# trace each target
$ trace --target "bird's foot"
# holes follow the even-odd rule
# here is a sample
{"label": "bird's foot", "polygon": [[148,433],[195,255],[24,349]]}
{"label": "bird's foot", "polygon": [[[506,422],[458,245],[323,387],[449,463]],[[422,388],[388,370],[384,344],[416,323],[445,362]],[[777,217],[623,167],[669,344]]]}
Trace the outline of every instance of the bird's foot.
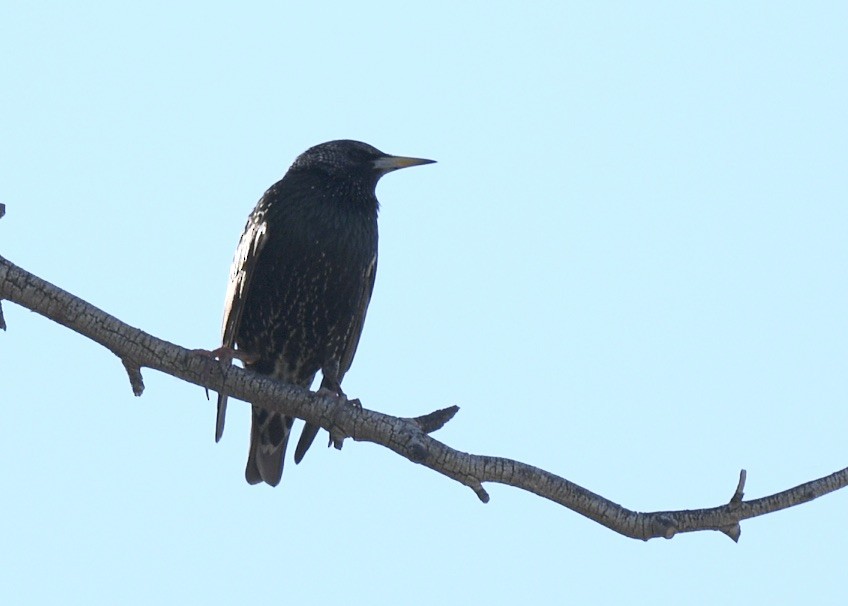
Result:
{"label": "bird's foot", "polygon": [[323,397],[332,396],[338,398],[342,398],[347,399],[344,393],[339,390],[333,389],[323,385],[317,390],[316,394]]}
{"label": "bird's foot", "polygon": [[239,360],[244,364],[250,364],[254,363],[260,359],[258,355],[238,350],[228,346],[221,346],[214,350],[194,349],[195,352],[220,362],[225,365],[231,364],[233,360]]}
{"label": "bird's foot", "polygon": [[339,389],[338,391],[321,385],[316,394],[323,397],[335,397],[340,404],[348,404],[357,409],[362,409],[361,401],[357,398],[351,399]]}
{"label": "bird's foot", "polygon": [[[197,349],[191,350],[207,358],[211,361],[215,361],[219,362],[221,366],[226,367],[231,365],[234,359],[238,359],[244,364],[249,364],[258,361],[257,355],[235,350],[234,348],[226,346],[222,346],[213,350]],[[204,387],[207,399],[209,399],[209,389]]]}
{"label": "bird's foot", "polygon": [[[333,389],[322,385],[316,393],[320,396],[335,398],[337,402],[340,406],[349,405],[361,411],[362,407],[361,401],[358,398],[350,399],[340,389]],[[341,450],[345,436],[340,434],[335,434],[330,430],[329,435],[328,447],[332,446],[339,450]],[[335,418],[341,409],[337,407],[333,416]]]}

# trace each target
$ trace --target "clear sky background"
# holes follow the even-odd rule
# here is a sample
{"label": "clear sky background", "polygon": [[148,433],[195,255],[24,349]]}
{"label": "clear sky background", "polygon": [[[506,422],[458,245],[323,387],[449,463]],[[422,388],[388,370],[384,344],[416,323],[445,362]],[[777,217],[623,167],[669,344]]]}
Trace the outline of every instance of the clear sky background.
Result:
{"label": "clear sky background", "polygon": [[[336,137],[360,139],[391,153],[435,158],[438,164],[395,173],[381,181],[380,268],[362,342],[344,387],[367,407],[398,415],[417,415],[454,403],[462,411],[437,437],[462,451],[511,457],[552,471],[639,511],[715,506],[728,501],[742,467],[748,469],[747,497],[761,497],[848,466],[848,170],[848,10],[845,3],[373,3],[145,3],[141,5],[5,2],[0,10],[0,199],[8,208],[0,224],[0,254],[141,329],[189,348],[216,346],[229,264],[248,212],[301,151]],[[147,369],[145,396],[134,398],[120,362],[106,350],[7,301],[8,331],[0,337],[0,603],[518,604],[522,603],[701,604],[804,603],[845,604],[848,491],[743,524],[740,544],[714,532],[643,543],[624,538],[564,508],[511,488],[490,484],[491,502],[483,506],[470,490],[374,445],[347,442],[342,452],[315,446],[299,467],[289,460],[280,487],[248,486],[242,478],[248,443],[248,406],[233,401],[223,442],[213,443],[215,409],[200,389]]]}

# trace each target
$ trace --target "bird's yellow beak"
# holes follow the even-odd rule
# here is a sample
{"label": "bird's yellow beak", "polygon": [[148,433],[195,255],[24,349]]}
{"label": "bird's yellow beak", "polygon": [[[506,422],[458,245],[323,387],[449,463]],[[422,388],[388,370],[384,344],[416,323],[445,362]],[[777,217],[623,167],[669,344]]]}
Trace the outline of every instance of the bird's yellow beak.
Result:
{"label": "bird's yellow beak", "polygon": [[433,163],[436,161],[433,160],[409,157],[391,156],[384,156],[375,160],[373,164],[375,168],[383,172],[387,172],[408,167]]}

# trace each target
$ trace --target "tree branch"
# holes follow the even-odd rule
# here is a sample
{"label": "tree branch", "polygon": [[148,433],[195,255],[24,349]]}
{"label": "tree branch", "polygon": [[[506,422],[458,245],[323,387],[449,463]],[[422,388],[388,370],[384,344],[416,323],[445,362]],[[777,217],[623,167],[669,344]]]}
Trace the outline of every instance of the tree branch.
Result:
{"label": "tree branch", "polygon": [[[2,298],[0,298],[0,329],[6,330],[6,326],[2,308]],[[5,215],[5,205],[2,203],[0,203],[0,219]]]}
{"label": "tree branch", "polygon": [[495,482],[523,489],[562,505],[627,537],[645,540],[659,537],[670,538],[679,533],[706,530],[719,531],[737,541],[740,535],[740,521],[804,503],[848,485],[848,468],[779,493],[750,501],[742,500],[746,476],[743,470],[732,498],[726,504],[706,509],[642,513],[629,510],[557,475],[511,459],[468,454],[451,448],[427,435],[439,429],[455,415],[459,408],[454,406],[414,418],[399,418],[342,403],[336,398],[319,396],[307,390],[252,373],[231,365],[225,366],[205,355],[162,340],[130,326],[77,297],[35,276],[0,257],[0,300],[6,299],[42,315],[106,347],[121,360],[128,374],[134,395],[142,395],[141,367],[151,368],[203,387],[314,423],[329,431],[340,448],[343,438],[376,443],[414,462],[423,465],[471,488],[482,502],[488,502],[489,496],[482,483]]}

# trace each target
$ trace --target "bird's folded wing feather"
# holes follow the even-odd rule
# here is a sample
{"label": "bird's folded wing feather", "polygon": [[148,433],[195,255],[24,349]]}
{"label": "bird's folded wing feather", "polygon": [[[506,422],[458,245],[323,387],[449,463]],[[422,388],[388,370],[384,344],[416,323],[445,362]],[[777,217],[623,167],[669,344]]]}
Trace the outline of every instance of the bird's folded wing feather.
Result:
{"label": "bird's folded wing feather", "polygon": [[[231,270],[225,300],[224,315],[222,329],[222,346],[234,348],[244,308],[244,303],[249,291],[250,283],[254,275],[257,262],[267,238],[267,224],[262,217],[252,215],[249,219],[236,251]],[[216,441],[220,440],[224,427],[226,412],[227,396],[219,393],[216,426]]]}
{"label": "bird's folded wing feather", "polygon": [[377,265],[377,255],[375,254],[366,270],[359,298],[357,304],[356,316],[352,324],[344,350],[341,357],[339,368],[339,382],[351,366],[362,332],[367,310],[374,287]]}

